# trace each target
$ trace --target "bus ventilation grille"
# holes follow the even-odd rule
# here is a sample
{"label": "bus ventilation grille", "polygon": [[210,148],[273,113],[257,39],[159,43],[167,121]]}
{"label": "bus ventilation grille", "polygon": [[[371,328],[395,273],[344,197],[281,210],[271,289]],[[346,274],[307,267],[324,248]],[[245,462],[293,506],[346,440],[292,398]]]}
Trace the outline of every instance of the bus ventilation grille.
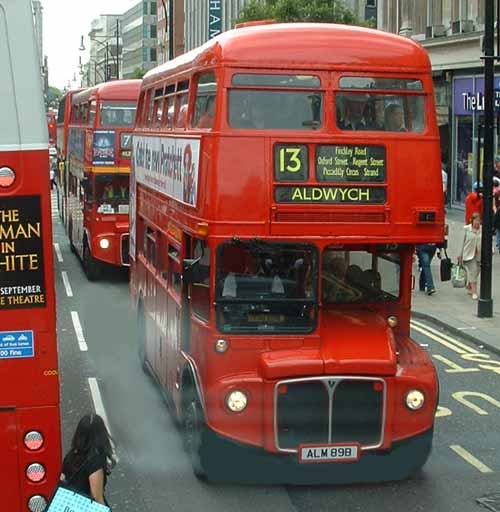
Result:
{"label": "bus ventilation grille", "polygon": [[277,212],[275,216],[275,221],[280,222],[309,223],[382,223],[386,222],[386,214],[383,212],[367,212],[363,213],[345,212],[307,212],[302,213],[298,212]]}
{"label": "bus ventilation grille", "polygon": [[123,265],[128,265],[129,263],[129,235],[127,234],[128,235],[123,235],[121,239],[121,260]]}
{"label": "bus ventilation grille", "polygon": [[[377,446],[382,443],[383,423],[383,405],[384,395],[380,388],[380,381],[344,379],[337,383],[330,398],[329,388],[337,379],[323,379],[291,382],[281,385],[284,389],[277,393],[277,437],[279,449],[297,449],[301,444],[358,443],[362,446]],[[330,400],[332,400],[331,416],[329,412]],[[331,440],[328,436],[331,428]]]}

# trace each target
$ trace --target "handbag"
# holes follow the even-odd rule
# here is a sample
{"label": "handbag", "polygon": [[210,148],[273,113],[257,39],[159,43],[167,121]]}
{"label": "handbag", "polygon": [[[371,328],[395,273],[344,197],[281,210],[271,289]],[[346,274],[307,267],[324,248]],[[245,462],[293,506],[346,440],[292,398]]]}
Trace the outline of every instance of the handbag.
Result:
{"label": "handbag", "polygon": [[451,272],[451,280],[453,288],[464,288],[466,285],[467,277],[466,270],[462,264],[454,265]]}
{"label": "handbag", "polygon": [[440,278],[442,282],[448,281],[451,280],[451,274],[453,266],[453,264],[451,260],[448,256],[445,248],[444,251],[444,257],[441,258],[440,265]]}
{"label": "handbag", "polygon": [[109,507],[96,502],[90,496],[71,487],[71,484],[91,457],[88,457],[81,465],[78,470],[74,473],[70,479],[59,482],[47,508],[46,512],[66,512],[70,511],[75,512],[112,512]]}

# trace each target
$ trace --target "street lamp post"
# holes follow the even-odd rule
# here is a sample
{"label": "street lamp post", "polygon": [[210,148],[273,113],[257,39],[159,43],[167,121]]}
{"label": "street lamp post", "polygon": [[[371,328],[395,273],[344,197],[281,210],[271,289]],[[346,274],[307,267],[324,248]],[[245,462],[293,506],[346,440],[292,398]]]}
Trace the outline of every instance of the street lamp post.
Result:
{"label": "street lamp post", "polygon": [[[93,37],[89,35],[89,39],[95,42],[104,47],[105,51],[105,65],[104,80],[107,81],[111,78],[109,68],[109,57],[110,53],[114,61],[116,67],[116,71],[115,76],[118,81],[120,77],[119,68],[119,20],[117,19],[116,29],[115,33],[116,39],[116,50],[114,58],[112,53],[110,49],[109,42],[110,36],[102,36],[106,38],[105,43],[96,38],[100,37],[95,35]],[[81,44],[79,50],[83,51],[86,49],[84,43],[84,37],[82,34],[81,39]]]}
{"label": "street lamp post", "polygon": [[[494,65],[499,56],[495,56],[494,47],[494,27],[495,9],[493,0],[485,0],[485,21],[484,54],[483,58],[484,62],[484,143],[483,192],[484,201],[483,206],[483,220],[481,254],[481,272],[480,295],[478,303],[478,318],[493,317],[492,280],[492,225],[493,199],[492,195],[493,183],[493,165],[494,103]],[[497,25],[500,12],[497,12]]]}

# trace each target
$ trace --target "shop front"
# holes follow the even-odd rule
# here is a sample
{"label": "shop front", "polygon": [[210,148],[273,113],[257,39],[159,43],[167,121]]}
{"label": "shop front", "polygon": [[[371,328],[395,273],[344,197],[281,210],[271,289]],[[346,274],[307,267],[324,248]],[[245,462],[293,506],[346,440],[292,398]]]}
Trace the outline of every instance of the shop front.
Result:
{"label": "shop front", "polygon": [[[471,192],[474,182],[482,180],[482,170],[483,152],[482,148],[484,132],[484,75],[470,75],[466,76],[456,76],[453,81],[452,124],[452,153],[451,172],[450,201],[453,205],[462,206],[467,195]],[[495,107],[497,114],[500,114],[500,74],[495,79]],[[495,129],[494,140],[495,155],[498,155],[498,135]],[[500,157],[495,159],[495,164],[500,171]]]}

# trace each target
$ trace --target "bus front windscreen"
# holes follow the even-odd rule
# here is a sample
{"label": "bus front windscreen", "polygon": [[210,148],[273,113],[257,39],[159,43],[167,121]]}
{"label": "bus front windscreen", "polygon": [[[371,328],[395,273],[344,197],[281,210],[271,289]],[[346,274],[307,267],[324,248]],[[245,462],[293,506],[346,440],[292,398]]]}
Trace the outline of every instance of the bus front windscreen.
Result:
{"label": "bus front windscreen", "polygon": [[96,204],[98,213],[111,214],[121,213],[128,214],[129,194],[129,174],[100,174],[95,177],[95,182],[93,192],[94,199]]}
{"label": "bus front windscreen", "polygon": [[136,109],[136,104],[131,102],[102,102],[100,109],[100,125],[102,128],[129,127],[133,127],[134,125]]}
{"label": "bus front windscreen", "polygon": [[340,250],[327,248],[323,253],[322,264],[322,301],[323,305],[383,302],[393,302],[398,300],[400,293],[400,254],[395,252],[373,252],[361,250]]}
{"label": "bus front windscreen", "polygon": [[249,243],[237,242],[222,245],[218,250],[216,291],[217,301],[217,323],[221,332],[230,333],[286,333],[309,332],[315,327],[317,303],[316,296],[317,251],[309,245],[275,244],[254,241]]}

